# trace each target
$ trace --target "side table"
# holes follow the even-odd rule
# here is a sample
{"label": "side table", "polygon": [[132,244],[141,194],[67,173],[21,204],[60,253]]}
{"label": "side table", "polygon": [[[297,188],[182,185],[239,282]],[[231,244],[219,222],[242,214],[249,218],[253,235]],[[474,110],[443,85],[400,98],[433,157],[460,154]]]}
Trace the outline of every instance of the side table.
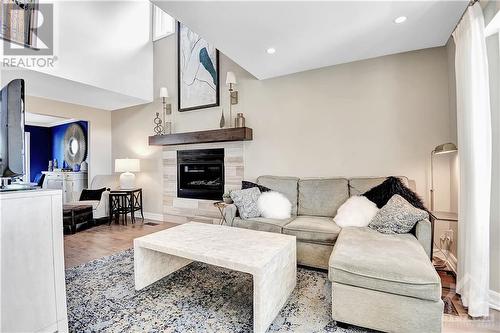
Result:
{"label": "side table", "polygon": [[435,211],[431,211],[430,214],[430,218],[432,227],[431,242],[431,260],[433,259],[434,237],[434,226],[436,221],[458,222],[458,214],[456,213],[451,212]]}
{"label": "side table", "polygon": [[227,221],[224,214],[224,209],[229,205],[231,205],[222,201],[218,201],[213,203],[213,206],[217,208],[218,209],[221,216],[219,224],[222,225],[225,223],[227,224]]}
{"label": "side table", "polygon": [[127,211],[126,213],[127,200],[126,202],[127,196],[122,193],[111,193],[110,191],[109,198],[109,226],[114,218],[118,224],[122,216],[123,224],[127,224]]}
{"label": "side table", "polygon": [[118,217],[118,222],[121,214],[124,218],[124,224],[127,224],[127,214],[130,213],[132,223],[135,223],[135,212],[140,211],[143,223],[144,222],[143,207],[142,192],[142,188],[136,188],[132,189],[111,189],[109,196],[109,223],[110,225],[114,215],[115,216]]}

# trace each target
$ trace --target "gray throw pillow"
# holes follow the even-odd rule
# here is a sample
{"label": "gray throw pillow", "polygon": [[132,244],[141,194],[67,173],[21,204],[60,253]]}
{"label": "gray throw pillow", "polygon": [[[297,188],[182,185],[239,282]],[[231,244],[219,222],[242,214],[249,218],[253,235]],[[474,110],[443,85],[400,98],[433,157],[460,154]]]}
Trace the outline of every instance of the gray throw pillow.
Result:
{"label": "gray throw pillow", "polygon": [[386,234],[401,234],[410,232],[416,223],[427,218],[428,218],[428,213],[411,205],[409,202],[399,195],[398,194],[392,196],[385,206],[382,207],[377,213],[368,226],[370,228]]}
{"label": "gray throw pillow", "polygon": [[244,219],[252,218],[260,216],[260,212],[257,205],[258,199],[261,193],[258,187],[246,189],[240,190],[233,190],[230,194],[231,198],[238,209],[240,216]]}

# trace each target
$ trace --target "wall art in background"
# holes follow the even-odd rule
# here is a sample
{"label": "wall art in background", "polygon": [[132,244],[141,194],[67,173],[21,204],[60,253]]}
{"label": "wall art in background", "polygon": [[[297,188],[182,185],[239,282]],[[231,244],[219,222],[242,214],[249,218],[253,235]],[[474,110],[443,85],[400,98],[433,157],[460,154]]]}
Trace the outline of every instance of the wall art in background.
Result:
{"label": "wall art in background", "polygon": [[185,25],[179,22],[178,27],[178,107],[179,112],[219,106],[219,59],[218,50],[196,33],[192,31]]}

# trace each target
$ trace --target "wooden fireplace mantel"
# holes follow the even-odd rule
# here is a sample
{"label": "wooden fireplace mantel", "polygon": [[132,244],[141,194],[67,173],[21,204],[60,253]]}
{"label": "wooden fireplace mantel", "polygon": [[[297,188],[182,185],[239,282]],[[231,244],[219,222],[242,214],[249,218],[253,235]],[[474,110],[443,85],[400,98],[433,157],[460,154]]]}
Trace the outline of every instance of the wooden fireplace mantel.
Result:
{"label": "wooden fireplace mantel", "polygon": [[240,128],[230,128],[213,130],[179,133],[164,135],[149,136],[149,145],[164,146],[175,145],[219,142],[240,141],[251,141],[253,138],[253,132],[251,128],[245,127]]}

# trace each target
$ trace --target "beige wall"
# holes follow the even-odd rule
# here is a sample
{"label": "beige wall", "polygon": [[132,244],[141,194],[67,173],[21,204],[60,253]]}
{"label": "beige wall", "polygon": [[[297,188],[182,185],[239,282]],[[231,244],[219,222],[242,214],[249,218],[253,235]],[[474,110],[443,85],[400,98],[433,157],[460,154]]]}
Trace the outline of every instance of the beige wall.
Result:
{"label": "beige wall", "polygon": [[[454,61],[455,45],[451,36],[446,45],[447,60],[448,66],[448,92],[449,106],[450,132],[451,142],[457,144],[457,125],[456,102],[455,67]],[[437,210],[451,211],[457,213],[458,209],[459,180],[458,153],[452,153],[452,154],[436,156],[436,158],[443,159],[448,167],[449,181],[450,202],[449,209],[443,209],[443,207],[437,207]],[[435,244],[437,247],[441,248],[440,238],[447,230],[453,230],[453,240],[449,246],[452,257],[454,262],[457,257],[458,231],[458,222],[437,221],[435,224],[434,234]]]}
{"label": "beige wall", "polygon": [[136,174],[136,181],[143,189],[143,201],[145,213],[162,214],[163,210],[162,198],[163,194],[162,173],[162,147],[148,146],[148,136],[153,135],[153,121],[156,112],[162,112],[162,105],[158,97],[159,93],[159,87],[167,86],[171,95],[176,94],[174,89],[176,77],[175,72],[176,66],[175,45],[175,37],[172,36],[154,44],[154,73],[155,99],[153,103],[114,111],[111,113],[112,125],[112,151],[113,161],[117,158],[139,158],[141,162],[141,172]]}
{"label": "beige wall", "polygon": [[[339,175],[352,176],[405,175],[416,181],[417,189],[421,196],[427,198],[429,163],[430,152],[435,145],[450,140],[447,91],[447,59],[443,48],[413,52],[331,67],[264,81],[257,81],[249,77],[245,78],[242,84],[240,109],[246,114],[250,127],[254,127],[256,140],[246,145],[247,177],[253,178],[266,173],[306,177]],[[448,179],[436,178],[439,205],[450,206],[446,196],[442,199],[439,193],[448,192]],[[437,173],[442,167],[438,160],[436,164]],[[446,182],[443,187],[439,180]]]}
{"label": "beige wall", "polygon": [[88,121],[89,125],[89,154],[87,159],[89,166],[89,181],[96,175],[105,174],[110,174],[111,170],[111,113],[108,111],[62,102],[36,97],[28,96],[26,100],[26,112],[35,113],[76,119]]}
{"label": "beige wall", "polygon": [[[257,80],[222,54],[220,61],[221,83],[225,82],[225,73],[230,70],[235,72],[239,82],[236,87],[240,95],[240,103],[234,107],[233,116],[239,111],[245,114],[248,126],[254,128],[254,141],[245,143],[245,178],[253,179],[262,174],[293,175],[302,177],[406,175],[416,181],[418,192],[427,200],[430,152],[435,145],[451,140],[448,92],[448,66],[446,49],[443,47],[406,53],[320,69],[262,81]],[[113,144],[113,157],[144,157],[150,169],[139,176],[145,189],[146,211],[161,214],[161,169],[159,148],[147,146],[147,136],[152,134],[154,112],[161,110],[158,99],[152,104],[112,112]],[[155,96],[160,86],[168,86],[174,111],[171,117],[174,132],[219,128],[221,108],[214,108],[181,113],[177,112],[176,53],[175,37],[171,36],[155,43]],[[449,168],[447,163],[437,161],[437,173],[444,173],[436,182],[438,206],[449,210]],[[221,84],[221,105],[229,119],[226,87]]]}
{"label": "beige wall", "polygon": [[145,212],[159,214],[162,212],[162,183],[163,179],[162,174],[162,147],[148,146],[148,136],[153,134],[153,120],[155,112],[161,110],[161,103],[156,102],[140,107],[133,107],[112,112],[112,138],[113,146],[112,150],[113,162],[115,158],[139,158],[140,162],[141,172],[136,173],[136,184],[139,184],[143,189],[143,202]]}

